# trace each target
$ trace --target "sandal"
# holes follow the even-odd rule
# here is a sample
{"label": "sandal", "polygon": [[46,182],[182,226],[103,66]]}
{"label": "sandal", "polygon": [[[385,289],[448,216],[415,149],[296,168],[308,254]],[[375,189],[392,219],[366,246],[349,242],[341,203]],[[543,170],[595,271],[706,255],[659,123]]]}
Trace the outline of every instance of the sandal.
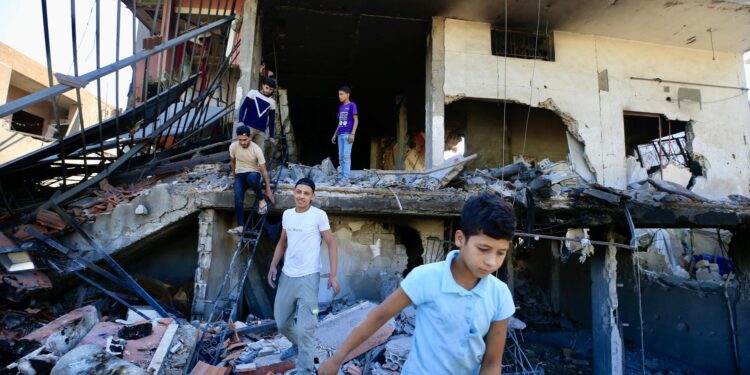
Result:
{"label": "sandal", "polygon": [[260,200],[259,203],[258,210],[258,214],[263,215],[267,213],[268,211],[268,204],[264,201],[266,200]]}

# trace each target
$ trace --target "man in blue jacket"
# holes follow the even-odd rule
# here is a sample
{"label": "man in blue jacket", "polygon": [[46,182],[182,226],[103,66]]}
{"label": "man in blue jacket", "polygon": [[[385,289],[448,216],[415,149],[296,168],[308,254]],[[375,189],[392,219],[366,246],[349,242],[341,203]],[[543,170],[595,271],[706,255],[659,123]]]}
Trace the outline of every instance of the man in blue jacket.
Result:
{"label": "man in blue jacket", "polygon": [[253,89],[248,92],[241,105],[239,112],[239,117],[238,126],[246,125],[250,127],[251,131],[250,136],[253,142],[260,146],[265,152],[265,132],[268,127],[270,140],[274,145],[278,142],[274,137],[275,129],[275,119],[276,103],[272,96],[276,86],[276,81],[270,78],[266,78],[261,85],[261,91]]}

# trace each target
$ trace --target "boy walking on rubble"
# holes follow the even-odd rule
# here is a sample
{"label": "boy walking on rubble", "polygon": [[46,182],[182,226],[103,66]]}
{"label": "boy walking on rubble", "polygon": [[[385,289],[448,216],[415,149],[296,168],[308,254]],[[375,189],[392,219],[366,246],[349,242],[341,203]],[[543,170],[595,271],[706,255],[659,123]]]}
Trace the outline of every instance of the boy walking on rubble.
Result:
{"label": "boy walking on rubble", "polygon": [[417,311],[413,347],[402,369],[402,374],[500,374],[509,318],[513,315],[515,308],[508,286],[491,274],[499,269],[509,251],[515,227],[513,209],[497,195],[486,193],[468,199],[463,209],[460,229],[455,234],[455,243],[460,249],[449,252],[445,261],[419,266],[412,270],[397,289],[385,301],[372,311],[360,325],[354,329],[338,350],[320,368],[318,374],[335,375],[349,353],[373,334],[376,330],[409,305],[414,304]]}
{"label": "boy walking on rubble", "polygon": [[331,140],[333,144],[338,143],[338,153],[341,178],[340,182],[348,183],[350,177],[351,163],[351,153],[359,121],[358,118],[358,109],[356,104],[350,101],[351,88],[347,86],[341,86],[338,91],[338,97],[341,104],[339,107],[337,117],[338,122],[337,127]]}
{"label": "boy walking on rubble", "polygon": [[295,207],[283,212],[281,237],[275,249],[267,279],[272,288],[276,288],[277,267],[283,257],[284,263],[278,283],[278,288],[274,305],[274,316],[280,333],[292,342],[293,346],[281,354],[282,361],[298,354],[296,365],[298,374],[315,374],[314,361],[314,335],[317,324],[319,287],[321,266],[320,252],[322,239],[327,245],[330,263],[330,271],[328,279],[328,287],[333,289],[334,296],[341,290],[336,278],[337,268],[337,246],[329,225],[327,214],[322,210],[310,205],[315,195],[315,184],[310,178],[302,178],[296,184],[294,191]]}
{"label": "boy walking on rubble", "polygon": [[251,129],[250,137],[264,152],[265,148],[265,132],[268,127],[270,140],[274,144],[278,143],[274,137],[275,129],[275,119],[276,103],[272,96],[276,86],[276,81],[270,78],[266,78],[262,83],[260,91],[253,89],[248,92],[241,105],[239,112],[238,126],[247,125]]}

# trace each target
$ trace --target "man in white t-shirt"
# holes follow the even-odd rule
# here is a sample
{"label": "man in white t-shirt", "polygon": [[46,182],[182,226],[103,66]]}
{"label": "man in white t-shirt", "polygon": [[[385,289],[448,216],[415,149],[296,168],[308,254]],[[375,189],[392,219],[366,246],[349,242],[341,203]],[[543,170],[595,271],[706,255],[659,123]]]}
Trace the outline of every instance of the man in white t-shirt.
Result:
{"label": "man in white t-shirt", "polygon": [[313,359],[314,347],[313,337],[317,323],[318,307],[318,298],[321,264],[321,239],[326,241],[330,262],[330,272],[328,280],[328,287],[333,289],[334,296],[339,293],[340,287],[336,278],[337,266],[337,246],[331,231],[327,215],[324,211],[310,205],[315,195],[315,183],[307,178],[302,178],[296,183],[294,191],[295,208],[288,209],[283,213],[281,237],[276,247],[268,275],[268,282],[274,289],[277,277],[277,267],[283,257],[284,262],[274,305],[274,316],[280,333],[292,342],[293,346],[282,354],[282,360],[298,355],[296,365],[298,374],[315,374]]}

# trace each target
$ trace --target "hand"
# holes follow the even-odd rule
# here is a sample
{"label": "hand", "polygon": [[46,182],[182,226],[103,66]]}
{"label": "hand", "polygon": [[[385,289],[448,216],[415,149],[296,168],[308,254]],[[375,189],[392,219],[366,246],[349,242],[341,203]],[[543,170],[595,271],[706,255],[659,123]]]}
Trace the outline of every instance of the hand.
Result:
{"label": "hand", "polygon": [[328,281],[328,287],[329,289],[333,289],[333,296],[335,297],[340,291],[340,286],[336,278],[336,276],[329,276]]}
{"label": "hand", "polygon": [[355,138],[355,134],[353,133],[349,135],[348,140],[351,145],[354,142]]}
{"label": "hand", "polygon": [[271,267],[271,269],[270,269],[267,277],[269,285],[273,288],[276,288],[276,284],[275,284],[277,276],[277,268],[275,267]]}
{"label": "hand", "polygon": [[320,375],[337,375],[340,368],[340,364],[336,362],[333,358],[330,358],[322,364],[319,368],[317,374]]}
{"label": "hand", "polygon": [[331,139],[332,144],[336,144],[337,142],[337,136],[335,133]]}
{"label": "hand", "polygon": [[271,138],[270,141],[273,145],[277,145],[278,143],[278,139],[274,138]]}
{"label": "hand", "polygon": [[268,199],[272,204],[276,202],[275,201],[273,194],[270,189],[271,188],[267,188],[266,191],[266,196]]}

